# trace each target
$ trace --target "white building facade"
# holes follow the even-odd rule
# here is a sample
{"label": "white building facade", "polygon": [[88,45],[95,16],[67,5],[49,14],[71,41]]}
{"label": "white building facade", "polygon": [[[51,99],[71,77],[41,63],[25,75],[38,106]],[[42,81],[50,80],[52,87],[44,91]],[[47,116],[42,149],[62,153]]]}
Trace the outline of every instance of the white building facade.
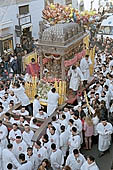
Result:
{"label": "white building facade", "polygon": [[39,21],[43,19],[41,19],[42,15],[42,11],[44,8],[44,0],[8,0],[1,0],[0,5],[0,54],[5,50],[12,48],[15,48],[16,43],[20,43],[20,40],[22,35],[27,33],[28,35],[33,37],[34,39],[38,39],[39,25]]}

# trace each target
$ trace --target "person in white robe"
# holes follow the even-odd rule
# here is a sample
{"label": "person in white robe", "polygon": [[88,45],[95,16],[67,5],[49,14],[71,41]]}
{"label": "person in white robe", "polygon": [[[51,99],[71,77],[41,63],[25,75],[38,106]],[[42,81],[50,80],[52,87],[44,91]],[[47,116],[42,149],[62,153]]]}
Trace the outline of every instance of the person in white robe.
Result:
{"label": "person in white robe", "polygon": [[57,148],[59,148],[59,141],[60,143],[59,139],[60,140],[59,136],[56,132],[56,130],[54,126],[53,125],[50,129],[50,134],[51,132],[50,137],[50,139],[49,139],[52,145],[52,143],[55,143]]}
{"label": "person in white robe", "polygon": [[12,112],[17,114],[18,115],[28,116],[29,114],[30,113],[26,110],[24,106],[22,106],[21,110],[13,110]]}
{"label": "person in white robe", "polygon": [[33,148],[33,153],[37,155],[39,162],[40,165],[42,161],[42,160],[46,158],[48,159],[48,155],[47,150],[44,146],[42,146],[40,141],[37,140],[37,142],[35,142],[35,144]]}
{"label": "person in white robe", "polygon": [[97,125],[97,131],[99,135],[98,148],[98,149],[100,152],[100,156],[102,156],[106,150],[108,150],[110,146],[111,142],[111,135],[113,132],[113,128],[111,124],[112,123],[107,122],[105,118],[103,118],[101,122]]}
{"label": "person in white robe", "polygon": [[10,90],[9,93],[9,98],[10,102],[12,99],[14,102],[14,104],[16,104],[20,102],[18,98],[14,95],[14,91]]}
{"label": "person in white robe", "polygon": [[92,63],[90,58],[89,55],[86,55],[85,57],[81,59],[80,64],[80,68],[83,74],[84,78],[84,80],[88,81],[90,78],[90,69],[89,71],[90,67],[90,66]]}
{"label": "person in white robe", "polygon": [[86,163],[85,161],[84,163],[81,167],[80,170],[99,170],[99,169],[95,162],[95,158],[92,156],[88,156],[87,159]]}
{"label": "person in white robe", "polygon": [[33,166],[31,162],[32,161],[29,161],[25,160],[25,155],[26,154],[23,153],[19,154],[19,160],[21,164],[21,166],[16,170],[33,170]]}
{"label": "person in white robe", "polygon": [[65,113],[66,117],[67,123],[71,117],[71,115],[69,109],[66,107],[65,106],[63,113],[64,115]]}
{"label": "person in white robe", "polygon": [[61,120],[59,120],[60,126],[64,125],[67,130],[68,124],[68,122],[65,115],[63,113],[62,116]]}
{"label": "person in white robe", "polygon": [[49,140],[49,136],[46,134],[45,133],[43,137],[42,135],[41,141],[42,145],[46,148],[48,156],[48,159],[50,159],[51,151],[51,142]]}
{"label": "person in white robe", "polygon": [[0,106],[0,117],[4,114],[6,109],[5,110],[3,106]]}
{"label": "person in white robe", "polygon": [[77,133],[77,128],[76,127],[72,127],[72,134],[69,139],[68,143],[69,147],[69,153],[71,154],[72,153],[74,149],[78,149],[79,150],[81,146],[81,139],[79,135]]}
{"label": "person in white robe", "polygon": [[20,116],[20,119],[16,121],[17,124],[21,126],[25,126],[25,124],[30,124],[25,120],[25,116]]}
{"label": "person in white robe", "polygon": [[30,104],[30,101],[28,97],[25,92],[25,90],[23,86],[19,84],[16,84],[14,89],[11,84],[11,90],[15,92],[14,93],[17,97],[21,103],[23,105],[21,106],[26,106]]}
{"label": "person in white robe", "polygon": [[7,147],[8,141],[7,140],[8,130],[6,126],[2,124],[2,121],[0,119],[0,147],[4,148],[3,149]]}
{"label": "person in white robe", "polygon": [[38,129],[39,127],[37,124],[38,122],[36,118],[32,117],[30,121],[30,127],[33,128]]}
{"label": "person in white robe", "polygon": [[50,157],[51,165],[51,166],[53,169],[54,170],[62,170],[62,166],[64,162],[64,158],[61,150],[60,149],[56,149],[56,145],[54,143],[51,145],[52,153]]}
{"label": "person in white robe", "polygon": [[7,147],[8,148],[3,149],[2,154],[2,160],[3,170],[7,170],[7,166],[9,162],[10,163],[13,165],[13,168],[17,168],[21,165],[20,164],[17,160],[15,156],[12,151],[13,147],[13,145],[12,144],[8,144]]}
{"label": "person in white robe", "polygon": [[13,152],[17,160],[19,161],[19,154],[22,153],[26,152],[27,150],[27,144],[23,141],[25,140],[22,140],[21,136],[16,136],[16,139],[13,143],[13,148],[12,152]]}
{"label": "person in white robe", "polygon": [[36,118],[41,119],[46,119],[47,117],[47,113],[44,112],[43,109],[39,109],[39,111],[35,116]]}
{"label": "person in white robe", "polygon": [[94,130],[93,133],[93,143],[96,144],[98,143],[98,140],[97,142],[98,138],[97,126],[99,122],[99,119],[97,115],[95,114],[92,119],[93,123]]}
{"label": "person in white robe", "polygon": [[54,112],[58,105],[59,94],[57,92],[56,94],[56,89],[54,88],[52,88],[48,93],[47,107],[47,115],[49,116]]}
{"label": "person in white robe", "polygon": [[60,133],[60,127],[59,118],[57,121],[56,116],[53,116],[52,119],[52,124],[55,128],[56,129],[55,132],[56,133],[59,135]]}
{"label": "person in white robe", "polygon": [[72,66],[71,66],[68,72],[68,77],[71,77],[70,80],[69,88],[76,92],[78,90],[80,83],[80,81],[83,81],[84,79],[83,75],[79,67],[78,67],[74,65]]}
{"label": "person in white robe", "polygon": [[30,127],[27,123],[24,127],[25,130],[22,135],[24,141],[27,145],[28,146],[32,146],[33,145],[32,138],[34,134],[34,133],[31,129],[30,131]]}
{"label": "person in white robe", "polygon": [[35,117],[39,111],[40,108],[41,110],[41,106],[39,100],[39,96],[37,95],[35,95],[35,98],[33,102],[33,117]]}
{"label": "person in white robe", "polygon": [[81,145],[83,143],[83,139],[82,130],[82,122],[79,117],[79,113],[77,109],[74,113],[73,117],[74,119],[73,118],[74,121],[74,125],[76,126],[79,136],[80,134],[81,140]]}
{"label": "person in white robe", "polygon": [[13,117],[12,117],[10,113],[6,112],[3,117],[4,117],[4,121],[8,123],[11,123],[12,124],[16,122]]}
{"label": "person in white robe", "polygon": [[74,120],[73,119],[69,119],[67,130],[69,138],[71,135],[71,130],[74,125]]}
{"label": "person in white robe", "polygon": [[46,132],[50,140],[51,132],[50,134],[50,129],[52,126],[52,122],[50,122],[49,121],[48,126],[46,130]]}
{"label": "person in white robe", "polygon": [[83,165],[86,160],[84,156],[80,153],[79,152],[77,149],[74,149],[72,154],[69,154],[68,158],[67,156],[66,165],[67,165],[73,170],[80,170],[81,166]]}
{"label": "person in white robe", "polygon": [[31,162],[33,166],[33,170],[37,170],[39,165],[39,161],[37,155],[33,153],[33,148],[32,147],[28,147],[27,150],[28,151],[24,153],[25,155],[25,160],[30,161]]}
{"label": "person in white robe", "polygon": [[21,132],[18,128],[18,126],[15,122],[13,125],[13,129],[11,129],[10,133],[9,131],[9,136],[8,137],[10,141],[10,143],[11,143],[14,144],[12,143],[16,140],[16,136],[21,136]]}
{"label": "person in white robe", "polygon": [[62,125],[61,128],[60,141],[60,148],[64,156],[65,157],[66,157],[66,153],[68,150],[68,142],[69,138],[67,130],[66,130],[64,125]]}
{"label": "person in white robe", "polygon": [[0,149],[0,164],[1,170],[2,170],[2,152],[3,150],[1,146]]}

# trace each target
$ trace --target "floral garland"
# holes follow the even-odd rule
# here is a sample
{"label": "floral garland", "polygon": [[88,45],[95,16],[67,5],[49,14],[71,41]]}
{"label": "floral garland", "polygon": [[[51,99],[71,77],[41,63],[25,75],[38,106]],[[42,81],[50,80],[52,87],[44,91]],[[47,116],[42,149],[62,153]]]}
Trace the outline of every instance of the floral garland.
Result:
{"label": "floral garland", "polygon": [[53,55],[48,56],[44,54],[44,57],[48,59],[52,59],[59,60],[61,59],[61,55],[60,57],[56,57]]}

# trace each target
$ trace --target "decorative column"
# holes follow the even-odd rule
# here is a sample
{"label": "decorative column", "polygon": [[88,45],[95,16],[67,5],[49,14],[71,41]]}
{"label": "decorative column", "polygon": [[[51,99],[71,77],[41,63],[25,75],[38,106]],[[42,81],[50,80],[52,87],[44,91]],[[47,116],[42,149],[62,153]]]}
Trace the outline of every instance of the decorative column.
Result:
{"label": "decorative column", "polygon": [[65,68],[64,63],[65,59],[63,54],[61,61],[61,65],[62,73],[62,81],[65,81],[66,77],[65,79]]}
{"label": "decorative column", "polygon": [[41,48],[39,52],[39,56],[40,68],[40,81],[43,77],[43,54],[41,50]]}

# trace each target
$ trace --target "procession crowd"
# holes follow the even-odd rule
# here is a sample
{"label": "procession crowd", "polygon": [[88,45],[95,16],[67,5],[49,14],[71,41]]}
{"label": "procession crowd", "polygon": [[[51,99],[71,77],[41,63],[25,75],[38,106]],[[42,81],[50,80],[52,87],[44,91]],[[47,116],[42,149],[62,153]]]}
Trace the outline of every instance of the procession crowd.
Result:
{"label": "procession crowd", "polygon": [[[28,97],[25,92],[24,86],[26,79],[26,75],[22,74],[18,74],[13,70],[14,77],[8,74],[5,78],[2,70],[1,74],[0,89],[0,163],[0,170],[12,170],[16,169],[21,170],[88,170],[99,170],[94,157],[90,154],[87,158],[81,153],[81,148],[88,150],[92,150],[92,145],[98,144],[99,157],[103,156],[110,148],[112,140],[113,126],[112,128],[113,120],[113,58],[112,53],[113,49],[113,40],[108,38],[104,40],[97,40],[95,37],[90,43],[90,47],[96,45],[94,72],[93,77],[94,79],[90,86],[86,90],[86,95],[83,93],[75,106],[71,107],[66,106],[61,110],[58,109],[56,114],[49,123],[45,133],[41,138],[35,142],[31,141],[34,135],[34,129],[39,129],[38,119],[45,119],[52,115],[58,105],[59,94],[57,93],[55,88],[53,87],[48,94],[48,98],[47,113],[40,104],[38,95],[36,95],[32,106]],[[92,63],[89,55],[85,55],[80,62],[70,67],[67,77],[70,81],[69,87],[72,91],[72,93],[76,94],[81,83],[85,88],[90,78],[90,66]],[[14,107],[17,103],[21,103],[21,107],[17,110],[12,110],[13,114],[18,116],[20,119],[15,119],[8,111]],[[6,122],[12,124],[12,128],[11,130],[3,123]],[[18,128],[23,126],[24,130],[23,132]],[[9,68],[5,62],[5,67]],[[4,64],[2,60],[0,64]],[[29,121],[26,117],[29,116]]]}

